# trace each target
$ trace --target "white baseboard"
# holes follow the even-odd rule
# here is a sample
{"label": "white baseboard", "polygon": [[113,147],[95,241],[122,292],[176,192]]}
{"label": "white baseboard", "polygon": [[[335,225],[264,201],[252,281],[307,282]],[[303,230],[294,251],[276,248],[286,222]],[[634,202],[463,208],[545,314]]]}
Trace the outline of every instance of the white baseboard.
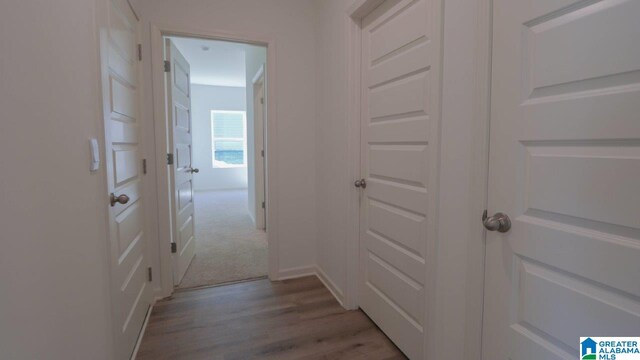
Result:
{"label": "white baseboard", "polygon": [[151,304],[148,310],[141,330],[137,339],[136,344],[134,348],[134,350],[131,356],[131,359],[134,360],[136,359],[138,351],[145,333],[147,325],[149,321],[152,311],[154,304]]}
{"label": "white baseboard", "polygon": [[228,191],[243,190],[247,190],[248,192],[248,188],[246,187],[236,188],[238,187],[233,187],[229,188],[202,188],[194,189],[194,192],[202,192],[221,191]]}
{"label": "white baseboard", "polygon": [[[315,265],[310,266],[305,266],[286,269],[279,271],[277,281],[286,280],[310,276],[316,276],[330,292],[340,305],[346,308],[343,301],[343,293],[340,288],[336,286],[334,282],[328,277],[322,268]],[[154,304],[151,304],[147,312],[144,323],[137,340],[131,359],[135,360],[136,356],[145,333]],[[156,296],[156,301],[160,299],[161,297]]]}
{"label": "white baseboard", "polygon": [[285,280],[303,277],[308,276],[316,275],[316,266],[304,266],[302,267],[298,267],[280,270],[277,275],[277,279],[273,280]]}
{"label": "white baseboard", "polygon": [[316,275],[320,280],[336,299],[342,307],[347,308],[342,300],[344,299],[343,292],[335,284],[326,274],[320,267],[316,266],[315,268],[316,272]]}
{"label": "white baseboard", "polygon": [[[319,266],[313,266],[309,266],[299,267],[282,270],[279,272],[277,280],[285,280],[298,278],[308,276],[315,276],[320,280],[342,307],[346,308],[343,301],[343,293]],[[144,322],[132,354],[131,359],[135,360],[144,335],[154,306],[155,302],[149,306]]]}
{"label": "white baseboard", "polygon": [[286,280],[309,276],[316,276],[330,292],[343,308],[347,309],[344,303],[344,296],[342,291],[326,274],[321,268],[316,265],[308,266],[286,269],[279,271],[276,281]]}

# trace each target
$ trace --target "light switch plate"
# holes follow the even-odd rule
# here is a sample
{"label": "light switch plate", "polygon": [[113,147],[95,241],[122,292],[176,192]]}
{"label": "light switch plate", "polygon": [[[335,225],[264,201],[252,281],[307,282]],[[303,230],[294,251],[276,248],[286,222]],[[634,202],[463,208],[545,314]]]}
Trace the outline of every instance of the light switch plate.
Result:
{"label": "light switch plate", "polygon": [[100,159],[99,144],[97,139],[95,138],[90,139],[91,160],[90,171],[94,172],[95,171],[99,170],[100,166]]}

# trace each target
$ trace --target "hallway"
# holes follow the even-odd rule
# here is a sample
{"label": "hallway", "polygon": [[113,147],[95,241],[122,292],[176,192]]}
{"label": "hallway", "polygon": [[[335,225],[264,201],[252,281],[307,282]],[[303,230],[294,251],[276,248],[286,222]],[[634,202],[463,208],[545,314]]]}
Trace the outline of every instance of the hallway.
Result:
{"label": "hallway", "polygon": [[267,241],[266,232],[256,229],[247,212],[247,190],[225,190],[223,191],[200,191],[194,193],[195,211],[196,255],[180,284],[178,288],[188,288],[211,285],[263,277],[267,275]]}
{"label": "hallway", "polygon": [[0,225],[3,248],[0,257],[0,359],[70,360],[201,359],[263,359],[562,360],[616,355],[617,360],[639,360],[640,338],[640,0],[8,0],[0,2],[0,152]]}
{"label": "hallway", "polygon": [[362,311],[348,311],[342,308],[331,294],[315,276],[275,282],[261,280],[204,289],[176,292],[172,298],[158,302],[154,307],[137,356],[137,360],[156,359],[347,359],[351,360],[406,359],[400,352]]}

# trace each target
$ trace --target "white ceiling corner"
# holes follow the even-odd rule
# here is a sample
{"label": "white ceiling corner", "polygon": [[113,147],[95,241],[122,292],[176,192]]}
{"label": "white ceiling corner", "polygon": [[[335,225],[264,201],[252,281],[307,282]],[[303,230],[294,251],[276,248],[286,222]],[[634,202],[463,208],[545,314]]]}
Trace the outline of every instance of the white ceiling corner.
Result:
{"label": "white ceiling corner", "polygon": [[[238,43],[192,38],[171,37],[176,46],[189,62],[191,70],[191,80],[193,84],[221,86],[246,87],[245,51],[246,45]],[[209,51],[204,51],[202,47],[208,47]]]}

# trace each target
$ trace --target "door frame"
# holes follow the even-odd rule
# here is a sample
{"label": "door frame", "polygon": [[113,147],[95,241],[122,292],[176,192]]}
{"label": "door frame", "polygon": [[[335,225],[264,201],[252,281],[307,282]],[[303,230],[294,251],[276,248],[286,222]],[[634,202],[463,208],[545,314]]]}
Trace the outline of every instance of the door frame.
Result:
{"label": "door frame", "polygon": [[[439,154],[439,176],[436,230],[438,235],[429,248],[435,251],[428,256],[427,293],[427,301],[425,329],[425,358],[477,358],[481,351],[484,286],[485,234],[481,222],[482,211],[486,208],[489,144],[492,32],[492,0],[446,0],[432,0],[438,2],[436,7],[442,15],[440,27],[441,55],[439,130],[439,142],[436,147]],[[348,163],[349,195],[346,199],[350,226],[346,243],[348,261],[346,265],[347,283],[343,305],[349,309],[358,309],[358,298],[360,231],[360,193],[353,190],[353,181],[361,177],[361,134],[361,20],[386,0],[355,0],[345,13],[345,25],[348,36],[346,53],[348,57]],[[442,79],[454,79],[445,83]],[[459,346],[462,339],[465,346]]]}
{"label": "door frame", "polygon": [[[172,256],[170,249],[170,244],[172,236],[171,221],[171,198],[169,177],[166,161],[166,154],[171,152],[168,148],[167,140],[169,128],[167,122],[167,113],[165,100],[164,44],[163,36],[176,36],[228,41],[263,46],[267,49],[266,75],[269,79],[267,86],[267,116],[269,120],[266,127],[265,156],[271,169],[277,169],[277,147],[269,145],[277,145],[276,71],[276,44],[273,38],[255,34],[249,34],[219,30],[215,31],[207,31],[175,27],[157,24],[151,24],[151,49],[153,108],[153,120],[155,131],[155,149],[156,165],[158,169],[156,187],[158,203],[158,236],[155,240],[159,249],[161,297],[168,297],[173,293]],[[278,251],[278,243],[277,184],[277,172],[265,169],[266,191],[266,205],[269,209],[267,220],[268,262],[268,275],[271,280],[277,279],[279,266]]]}
{"label": "door frame", "polygon": [[[265,179],[266,169],[266,151],[263,157],[261,152],[265,147],[265,140],[266,136],[265,125],[267,104],[259,104],[256,95],[256,90],[261,87],[263,88],[263,99],[267,101],[267,78],[265,72],[265,64],[262,64],[252,78],[253,96],[252,100],[253,106],[253,120],[254,137],[253,141],[254,145],[254,191],[255,197],[254,201],[255,215],[254,224],[257,229],[262,230],[266,230],[266,206],[263,208],[261,203],[263,199],[266,205]],[[256,116],[256,107],[263,107],[260,120]],[[260,125],[260,133],[256,132],[258,122]],[[262,195],[260,200],[258,197],[258,193]],[[257,166],[258,162],[263,165]]]}

